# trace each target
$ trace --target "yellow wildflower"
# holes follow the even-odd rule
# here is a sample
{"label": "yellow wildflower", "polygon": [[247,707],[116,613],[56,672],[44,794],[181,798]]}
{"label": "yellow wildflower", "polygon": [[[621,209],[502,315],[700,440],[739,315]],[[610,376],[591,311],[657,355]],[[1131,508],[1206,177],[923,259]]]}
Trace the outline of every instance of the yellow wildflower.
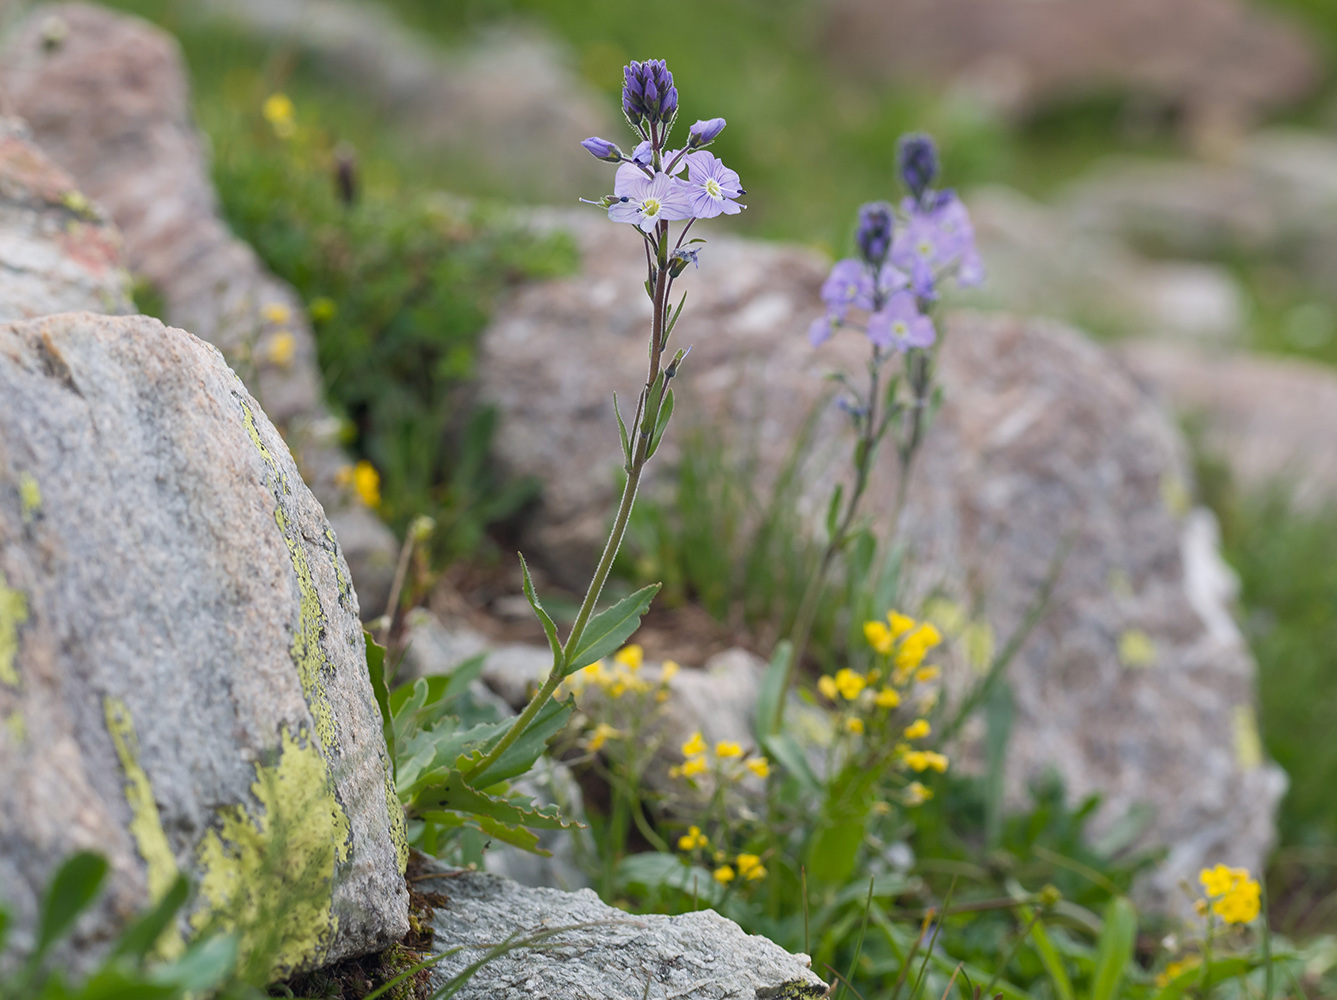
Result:
{"label": "yellow wildflower", "polygon": [[940,673],[940,669],[936,666],[923,667],[916,671],[915,678],[918,682],[927,683],[939,677]]}
{"label": "yellow wildflower", "polygon": [[916,720],[904,730],[904,735],[906,739],[920,739],[930,735],[931,727],[927,720],[921,718]]}
{"label": "yellow wildflower", "polygon": [[1241,881],[1248,878],[1248,869],[1236,868],[1231,868],[1223,864],[1219,864],[1210,869],[1205,868],[1200,871],[1199,879],[1207,896],[1212,897],[1222,896],[1234,889]]}
{"label": "yellow wildflower", "polygon": [[717,756],[722,759],[742,758],[743,754],[743,750],[740,744],[732,741],[721,741],[716,744],[715,751]]}
{"label": "yellow wildflower", "polygon": [[291,319],[291,309],[283,302],[272,302],[265,305],[261,311],[265,320],[273,325],[282,326],[288,324]]}
{"label": "yellow wildflower", "polygon": [[760,856],[744,853],[740,853],[737,857],[737,873],[747,880],[758,880],[765,877],[766,869],[761,863]]}
{"label": "yellow wildflower", "polygon": [[734,869],[730,866],[726,864],[715,869],[712,876],[719,882],[726,885],[736,877]]}
{"label": "yellow wildflower", "polygon": [[1258,882],[1250,878],[1248,870],[1244,868],[1232,868],[1219,864],[1211,869],[1202,869],[1199,877],[1206,893],[1213,901],[1211,909],[1227,923],[1237,924],[1249,922],[1259,915],[1261,888]]}
{"label": "yellow wildflower", "polygon": [[868,621],[863,624],[864,635],[867,642],[876,652],[882,655],[888,655],[893,648],[894,638],[889,627],[878,621]]}
{"label": "yellow wildflower", "polygon": [[312,320],[317,323],[324,323],[334,318],[338,310],[337,304],[328,297],[321,296],[312,300],[308,305],[308,311]]}
{"label": "yellow wildflower", "polygon": [[705,773],[708,769],[708,765],[704,757],[698,756],[689,759],[680,767],[679,772],[682,777],[693,777],[697,775]]}
{"label": "yellow wildflower", "polygon": [[618,651],[614,658],[615,662],[624,666],[632,672],[638,671],[644,660],[643,648],[637,644],[629,644]]}
{"label": "yellow wildflower", "polygon": [[1181,960],[1170,962],[1163,971],[1156,978],[1156,984],[1158,988],[1163,988],[1187,971],[1197,968],[1202,963],[1198,956],[1189,956]]}
{"label": "yellow wildflower", "polygon": [[758,777],[764,779],[768,777],[770,773],[769,763],[765,758],[755,757],[745,761],[745,767]]}
{"label": "yellow wildflower", "polygon": [[268,359],[280,368],[286,368],[291,365],[296,352],[296,340],[291,331],[281,330],[273,335],[268,341],[265,353]]}
{"label": "yellow wildflower", "polygon": [[828,675],[824,675],[817,681],[817,686],[820,693],[829,700],[834,701],[837,697],[837,689],[836,682]]}
{"label": "yellow wildflower", "polygon": [[265,101],[262,107],[262,114],[269,123],[278,137],[287,138],[291,136],[295,130],[295,111],[293,103],[285,94],[276,93],[269,96]]}
{"label": "yellow wildflower", "polygon": [[660,684],[667,684],[674,678],[681,668],[678,663],[672,660],[667,660],[662,664],[660,679]]}
{"label": "yellow wildflower", "polygon": [[688,833],[680,837],[678,841],[678,846],[680,850],[687,852],[707,847],[709,843],[708,839],[702,833],[699,827],[694,825],[689,827]]}
{"label": "yellow wildflower", "polygon": [[845,724],[848,731],[855,734],[863,734],[865,730],[865,725],[862,719],[855,717],[851,717],[847,719]]}
{"label": "yellow wildflower", "polygon": [[597,752],[605,745],[610,738],[617,738],[623,735],[619,730],[604,722],[599,722],[586,745],[587,749],[592,752]]}
{"label": "yellow wildflower", "polygon": [[899,693],[890,688],[884,688],[877,693],[875,700],[877,707],[885,709],[891,709],[899,706],[901,699]]}
{"label": "yellow wildflower", "polygon": [[900,613],[893,610],[888,613],[888,620],[890,627],[890,632],[893,638],[898,638],[915,627],[916,621],[911,617]]}
{"label": "yellow wildflower", "polygon": [[862,675],[848,668],[843,668],[835,674],[834,683],[840,694],[847,700],[855,700],[867,684]]}
{"label": "yellow wildflower", "polygon": [[948,759],[945,755],[933,751],[911,750],[904,754],[905,763],[913,770],[917,772],[922,772],[929,769],[942,773],[948,769]]}
{"label": "yellow wildflower", "polygon": [[365,459],[357,463],[353,471],[353,485],[358,495],[367,506],[374,508],[379,507],[381,502],[380,485],[380,476],[374,466]]}
{"label": "yellow wildflower", "polygon": [[931,799],[934,793],[920,782],[911,782],[906,788],[903,800],[908,807],[916,807]]}
{"label": "yellow wildflower", "polygon": [[686,757],[692,757],[706,753],[707,746],[700,731],[695,731],[689,739],[689,740],[682,744],[681,749],[682,754]]}

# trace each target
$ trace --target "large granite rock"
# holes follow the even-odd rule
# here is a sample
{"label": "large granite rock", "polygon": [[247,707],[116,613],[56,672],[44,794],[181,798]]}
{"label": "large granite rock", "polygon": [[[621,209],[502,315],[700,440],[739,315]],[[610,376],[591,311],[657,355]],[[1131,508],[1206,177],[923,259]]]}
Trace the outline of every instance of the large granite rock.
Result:
{"label": "large granite rock", "polygon": [[0,320],[22,319],[58,312],[84,310],[111,313],[135,312],[130,296],[130,278],[123,265],[120,236],[104,212],[84,197],[69,176],[36,147],[25,124],[18,118],[0,117]]}
{"label": "large granite rock", "polygon": [[[16,26],[0,52],[0,80],[17,112],[26,118],[40,147],[75,178],[84,192],[105,207],[123,234],[128,267],[162,296],[166,321],[189,330],[220,349],[286,436],[301,469],[345,544],[354,581],[370,614],[379,614],[387,599],[396,555],[395,537],[339,482],[339,471],[350,463],[338,444],[339,425],[324,407],[315,343],[304,306],[292,288],[269,274],[250,247],[235,238],[219,215],[203,141],[191,121],[188,76],[176,40],[147,22],[99,7],[77,3],[42,5]],[[292,347],[291,353],[275,349],[280,337]]]}
{"label": "large granite rock", "polygon": [[1302,27],[1245,0],[1180,0],[1172,5],[1156,0],[1049,0],[1043,4],[1022,0],[838,0],[831,4],[826,34],[827,48],[846,63],[901,82],[954,85],[1004,113],[1023,115],[1080,96],[1102,96],[1116,90],[1180,115],[1189,129],[1201,134],[1253,125],[1266,113],[1306,97],[1323,81],[1322,59]]}
{"label": "large granite rock", "polygon": [[461,948],[434,966],[431,985],[437,989],[504,940],[529,944],[492,959],[475,973],[454,996],[464,1000],[571,1000],[575,998],[652,997],[754,1000],[758,992],[790,983],[820,984],[806,955],[792,955],[764,937],[746,934],[733,922],[708,909],[670,917],[657,914],[634,916],[605,905],[591,889],[568,893],[545,888],[525,888],[495,875],[434,867],[416,876],[423,890],[442,893],[448,898],[436,908],[429,922],[439,947]]}
{"label": "large granite rock", "polygon": [[1133,371],[1177,411],[1200,422],[1207,453],[1225,462],[1236,484],[1248,492],[1277,485],[1290,488],[1292,502],[1308,509],[1337,499],[1337,374],[1332,368],[1298,360],[1245,354],[1213,354],[1179,345],[1137,340],[1123,343],[1115,349]]}
{"label": "large granite rock", "polygon": [[381,721],[366,673],[358,606],[341,548],[275,428],[217,351],[189,334],[147,318],[70,313],[0,326],[0,894],[15,911],[19,952],[31,943],[40,894],[57,863],[77,848],[101,851],[112,861],[110,888],[71,944],[68,960],[84,967],[134,911],[159,898],[180,871],[197,881],[198,897],[166,946],[170,950],[214,915],[247,934],[256,921],[278,922],[276,974],[382,948],[407,932],[403,816],[388,775]]}
{"label": "large granite rock", "polygon": [[[1216,552],[1206,514],[1187,512],[1187,462],[1176,426],[1105,351],[1058,325],[964,314],[949,324],[941,371],[948,399],[924,447],[904,523],[915,552],[915,592],[939,586],[966,606],[982,605],[997,636],[1012,634],[1041,585],[1062,538],[1070,544],[1063,572],[1043,620],[1011,669],[1017,716],[1005,774],[1011,801],[1023,802],[1027,783],[1056,770],[1075,799],[1097,791],[1105,797],[1095,830],[1106,830],[1140,801],[1154,807],[1142,842],[1170,845],[1171,859],[1146,890],[1153,901],[1172,904],[1177,880],[1220,858],[1257,867],[1272,840],[1272,817],[1285,777],[1260,757],[1253,719],[1253,661],[1229,614],[1230,577]],[[496,449],[512,470],[544,480],[544,500],[529,528],[526,546],[555,575],[577,580],[595,560],[613,498],[620,448],[606,393],[633,399],[642,379],[648,306],[640,290],[643,262],[625,248],[627,234],[593,214],[587,221],[571,221],[584,251],[585,273],[524,290],[498,316],[483,340],[481,394],[501,408]],[[788,457],[797,428],[828,391],[821,375],[835,368],[857,373],[867,352],[857,335],[843,335],[814,353],[804,337],[827,265],[805,250],[715,237],[684,284],[690,299],[674,338],[695,348],[679,380],[676,425],[656,460],[646,489],[663,488],[689,422],[703,422],[755,445],[761,495]],[[819,420],[814,458],[804,470],[814,525],[846,458],[844,416],[830,408]],[[880,464],[869,491],[869,512],[885,521],[895,489],[894,462]]]}

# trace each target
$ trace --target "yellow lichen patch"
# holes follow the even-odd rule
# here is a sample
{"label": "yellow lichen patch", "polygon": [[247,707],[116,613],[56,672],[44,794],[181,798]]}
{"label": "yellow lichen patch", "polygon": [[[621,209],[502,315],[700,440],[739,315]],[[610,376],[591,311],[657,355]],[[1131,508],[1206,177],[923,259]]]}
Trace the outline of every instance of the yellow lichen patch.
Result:
{"label": "yellow lichen patch", "polygon": [[259,948],[275,976],[320,960],[339,926],[331,907],[335,865],[347,859],[350,849],[350,823],[334,794],[324,758],[314,740],[300,738],[283,729],[277,762],[270,766],[256,765],[256,779],[251,788],[260,808],[253,816],[241,804],[220,810],[218,827],[207,832],[197,851],[200,897],[207,905],[192,916],[192,927],[238,932],[244,952],[254,961]]}
{"label": "yellow lichen patch", "polygon": [[401,874],[405,873],[410,854],[410,847],[407,839],[405,814],[387,764],[385,783],[387,811],[392,841],[395,847],[398,869]]}
{"label": "yellow lichen patch", "polygon": [[40,510],[42,502],[40,487],[34,476],[28,472],[22,472],[19,477],[19,491],[22,521],[26,524],[30,523]]}
{"label": "yellow lichen patch", "polygon": [[17,746],[21,746],[27,740],[26,721],[22,712],[17,710],[3,718],[3,727],[12,743]]}
{"label": "yellow lichen patch", "polygon": [[1144,669],[1153,665],[1157,658],[1157,650],[1153,639],[1144,630],[1133,628],[1125,631],[1120,635],[1118,645],[1118,654],[1120,662],[1126,667],[1136,669]]}
{"label": "yellow lichen patch", "polygon": [[330,547],[331,562],[333,567],[341,600],[346,601],[352,591],[351,583],[344,575],[340,565],[337,539],[331,529],[327,527],[324,533]]}
{"label": "yellow lichen patch", "polygon": [[1241,770],[1250,771],[1262,766],[1264,759],[1264,754],[1256,717],[1253,707],[1248,703],[1236,705],[1232,710],[1232,723],[1237,763]]}
{"label": "yellow lichen patch", "polygon": [[316,732],[325,751],[331,753],[336,743],[337,730],[333,712],[325,692],[323,674],[328,664],[320,643],[325,624],[325,618],[304,546],[295,527],[289,521],[283,509],[283,499],[287,492],[286,481],[273,456],[261,439],[253,412],[242,399],[237,397],[248,434],[270,470],[276,504],[275,519],[289,552],[298,583],[300,601],[298,622],[290,652],[297,671],[305,699],[314,719]]}
{"label": "yellow lichen patch", "polygon": [[0,570],[0,683],[16,688],[19,684],[19,676],[15,665],[18,649],[18,630],[28,619],[28,606],[26,596],[18,590],[10,589],[4,573]]}
{"label": "yellow lichen patch", "polygon": [[[125,795],[131,811],[129,830],[146,865],[146,879],[151,902],[156,904],[170,890],[178,875],[178,868],[164,830],[150,781],[139,760],[139,745],[133,721],[125,702],[108,695],[104,700],[106,726],[125,776]],[[158,953],[165,958],[174,958],[185,949],[179,929],[174,925],[164,932],[157,944]]]}

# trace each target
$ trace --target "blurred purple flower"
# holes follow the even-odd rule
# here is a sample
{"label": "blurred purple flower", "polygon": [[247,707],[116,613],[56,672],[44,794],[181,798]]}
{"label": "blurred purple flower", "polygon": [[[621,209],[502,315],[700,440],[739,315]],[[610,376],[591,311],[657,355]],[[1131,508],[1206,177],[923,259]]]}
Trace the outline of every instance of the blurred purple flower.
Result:
{"label": "blurred purple flower", "polygon": [[635,164],[625,163],[618,168],[615,180],[614,193],[621,200],[608,208],[611,221],[633,223],[648,234],[659,221],[681,220],[693,217],[691,200],[683,184],[663,173],[656,173],[650,178]]}
{"label": "blurred purple flower", "polygon": [[935,193],[927,207],[907,197],[902,206],[907,216],[907,224],[896,234],[891,251],[891,263],[909,274],[912,289],[923,299],[936,299],[936,281],[948,269],[956,266],[958,283],[964,286],[977,285],[983,281],[983,267],[975,246],[974,232],[965,205],[950,190]]}
{"label": "blurred purple flower", "polygon": [[738,174],[709,152],[701,151],[686,154],[685,158],[688,168],[688,182],[686,187],[691,199],[692,216],[702,219],[713,218],[721,214],[737,214],[745,207],[734,200],[743,194]]}
{"label": "blurred purple flower", "polygon": [[856,241],[863,259],[875,267],[880,267],[885,260],[890,249],[894,228],[894,214],[891,206],[885,202],[871,202],[860,207]]}
{"label": "blurred purple flower", "polygon": [[939,168],[936,147],[932,138],[924,133],[907,133],[900,138],[898,144],[898,172],[916,202],[922,202],[926,193],[937,176]]}
{"label": "blurred purple flower", "polygon": [[884,307],[869,318],[867,329],[869,339],[878,347],[903,351],[913,347],[922,348],[931,347],[936,339],[935,329],[931,319],[919,312],[916,295],[909,291],[899,291],[891,296]]}
{"label": "blurred purple flower", "polygon": [[699,120],[690,127],[688,147],[695,148],[703,147],[713,141],[722,131],[726,124],[725,118],[714,118],[707,120]]}
{"label": "blurred purple flower", "polygon": [[871,274],[865,264],[852,258],[847,258],[836,263],[820,289],[820,297],[827,307],[829,315],[838,320],[843,320],[851,306],[867,310],[873,309],[874,288]]}
{"label": "blurred purple flower", "polygon": [[624,69],[623,109],[633,126],[639,126],[643,121],[650,124],[669,121],[677,111],[678,93],[673,83],[673,78],[664,60],[647,60],[643,62],[631,61]]}

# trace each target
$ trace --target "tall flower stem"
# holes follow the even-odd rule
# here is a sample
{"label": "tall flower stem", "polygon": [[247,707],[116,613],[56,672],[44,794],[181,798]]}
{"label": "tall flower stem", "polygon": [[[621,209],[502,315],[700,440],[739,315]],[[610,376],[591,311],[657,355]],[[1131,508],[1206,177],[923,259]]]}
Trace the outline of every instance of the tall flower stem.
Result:
{"label": "tall flower stem", "polygon": [[[613,525],[568,637],[554,663],[545,682],[495,746],[470,773],[481,773],[494,764],[521,735],[556,691],[567,672],[567,667],[588,624],[626,532],[642,473],[648,460],[653,428],[649,434],[641,432],[641,418],[650,402],[649,397],[658,382],[660,398],[655,401],[656,408],[662,404],[669,380],[659,380],[665,337],[667,290],[670,277],[665,256],[661,254],[654,278],[654,309],[648,375],[633,427],[636,439],[626,480]],[[657,226],[658,246],[666,246],[667,223],[662,222]]]}

